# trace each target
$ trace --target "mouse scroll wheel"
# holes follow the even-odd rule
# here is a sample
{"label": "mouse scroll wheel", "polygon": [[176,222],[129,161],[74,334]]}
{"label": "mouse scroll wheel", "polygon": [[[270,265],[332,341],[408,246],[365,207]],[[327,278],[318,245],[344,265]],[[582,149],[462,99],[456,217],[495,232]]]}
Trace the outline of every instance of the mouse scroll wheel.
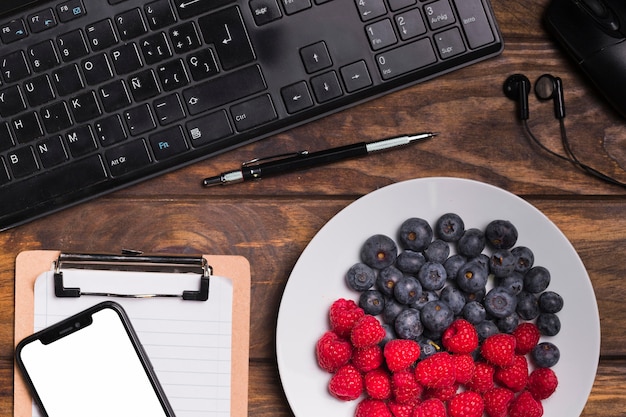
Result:
{"label": "mouse scroll wheel", "polygon": [[601,19],[605,19],[611,16],[609,10],[601,0],[582,0],[582,2],[588,9],[592,13],[597,17]]}
{"label": "mouse scroll wheel", "polygon": [[606,30],[612,33],[618,32],[620,28],[620,24],[619,20],[615,14],[606,4],[603,0],[575,0],[588,14],[600,25]]}

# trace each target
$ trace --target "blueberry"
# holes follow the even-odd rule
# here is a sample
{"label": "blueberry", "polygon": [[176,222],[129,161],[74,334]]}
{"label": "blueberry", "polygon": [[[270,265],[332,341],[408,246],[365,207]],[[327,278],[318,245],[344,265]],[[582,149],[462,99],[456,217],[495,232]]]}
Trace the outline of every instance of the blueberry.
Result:
{"label": "blueberry", "polygon": [[423,333],[423,326],[420,317],[420,311],[412,308],[407,308],[400,313],[396,318],[394,324],[395,334],[402,339],[416,339]]}
{"label": "blueberry", "polygon": [[499,333],[499,329],[493,321],[489,320],[485,320],[475,325],[475,328],[478,334],[479,340],[484,340],[490,336],[495,335],[493,334]]}
{"label": "blueberry", "polygon": [[428,246],[424,251],[424,255],[427,261],[439,263],[443,264],[448,257],[450,253],[450,246],[444,241],[440,239],[434,239]]}
{"label": "blueberry", "polygon": [[536,295],[525,291],[521,291],[517,296],[517,306],[516,310],[520,317],[525,320],[534,320],[540,313],[539,309],[538,300]]}
{"label": "blueberry", "polygon": [[402,304],[410,304],[416,301],[421,295],[422,291],[422,287],[420,283],[414,276],[405,276],[397,282],[394,288],[394,296],[397,301]]}
{"label": "blueberry", "polygon": [[376,281],[377,276],[375,271],[367,265],[359,262],[350,267],[346,274],[346,282],[349,287],[354,290],[360,292],[367,290],[373,286]]}
{"label": "blueberry", "polygon": [[513,272],[512,274],[504,278],[499,279],[496,281],[496,285],[505,289],[515,295],[519,294],[523,289],[524,278],[522,274],[518,272]]}
{"label": "blueberry", "polygon": [[396,261],[398,250],[395,242],[388,236],[380,234],[376,234],[368,238],[364,243],[361,249],[360,255],[363,262],[373,268],[381,270],[391,265]]}
{"label": "blueberry", "polygon": [[402,223],[399,230],[399,242],[403,245],[405,249],[410,249],[416,251],[422,251],[427,248],[433,238],[433,232],[431,227],[426,220],[419,218],[409,218]]}
{"label": "blueberry", "polygon": [[509,316],[516,311],[517,304],[517,300],[515,296],[501,287],[495,287],[487,292],[483,303],[488,314],[489,314],[496,318],[501,318]]}
{"label": "blueberry", "polygon": [[515,312],[510,315],[505,317],[496,319],[495,323],[499,330],[503,333],[511,333],[517,328],[520,321],[520,316]]}
{"label": "blueberry", "polygon": [[384,309],[385,303],[385,298],[383,294],[379,291],[370,289],[365,291],[360,295],[359,300],[359,306],[363,309],[366,314],[374,315],[374,316],[382,313]]}
{"label": "blueberry", "polygon": [[442,264],[434,262],[427,262],[421,267],[417,277],[422,286],[423,289],[428,290],[438,290],[442,289],[445,284],[447,277],[446,271]]}
{"label": "blueberry", "polygon": [[497,278],[503,278],[508,276],[515,271],[515,267],[517,259],[509,250],[505,249],[496,249],[490,257],[489,268],[492,274]]}
{"label": "blueberry", "polygon": [[544,291],[539,297],[539,307],[542,312],[551,313],[558,313],[563,307],[564,303],[563,299],[561,295],[555,292],[551,291]]}
{"label": "blueberry", "polygon": [[421,311],[421,317],[424,327],[435,333],[441,333],[450,326],[454,319],[454,314],[450,307],[444,302],[440,300],[432,301],[425,304]]}
{"label": "blueberry", "polygon": [[382,326],[385,331],[385,336],[383,339],[379,344],[382,348],[389,341],[397,338],[393,326],[389,324],[383,322]]}
{"label": "blueberry", "polygon": [[440,346],[433,341],[429,339],[421,339],[419,342],[421,352],[419,360],[422,360],[434,354],[441,350]]}
{"label": "blueberry", "polygon": [[469,258],[468,261],[472,261],[477,263],[487,269],[489,268],[490,258],[487,254],[482,253],[474,257]]}
{"label": "blueberry", "polygon": [[417,274],[421,266],[427,261],[422,253],[407,249],[401,252],[398,256],[396,260],[395,266],[400,270],[405,273],[410,274]]}
{"label": "blueberry", "polygon": [[510,221],[504,220],[492,220],[487,226],[485,230],[485,236],[489,244],[495,249],[511,249],[517,241],[518,236],[518,232],[515,226]]}
{"label": "blueberry", "polygon": [[460,315],[466,303],[465,297],[463,293],[456,286],[448,285],[441,291],[440,296],[440,300],[445,301],[452,310],[455,315]]}
{"label": "blueberry", "polygon": [[517,258],[515,270],[520,273],[524,274],[533,266],[534,262],[534,253],[528,248],[523,246],[519,246],[511,249],[511,253]]}
{"label": "blueberry", "polygon": [[560,358],[560,351],[557,346],[552,343],[548,342],[542,342],[535,346],[531,352],[531,357],[535,364],[539,367],[551,367],[557,364]]}
{"label": "blueberry", "polygon": [[560,320],[556,314],[552,313],[541,313],[537,318],[536,323],[538,330],[539,328],[540,333],[546,336],[554,336],[559,333],[561,328],[561,324]]}
{"label": "blueberry", "polygon": [[551,279],[550,272],[545,267],[539,266],[535,266],[528,271],[524,276],[524,289],[529,292],[535,293],[539,293],[543,291],[547,288],[549,284]]}
{"label": "blueberry", "polygon": [[484,306],[480,302],[476,301],[470,301],[465,304],[462,311],[462,316],[469,322],[475,325],[485,320],[487,315]]}
{"label": "blueberry", "polygon": [[379,272],[377,279],[376,284],[377,289],[387,296],[393,296],[394,288],[397,282],[401,280],[405,276],[400,270],[393,266],[389,266]]}
{"label": "blueberry", "polygon": [[434,291],[427,290],[423,290],[421,295],[415,302],[410,305],[411,308],[415,308],[419,310],[421,310],[425,304],[431,301],[434,301],[439,299],[438,293]]}
{"label": "blueberry", "polygon": [[478,261],[474,260],[470,260],[458,270],[456,281],[460,289],[468,293],[475,293],[485,288],[488,277],[488,269]]}
{"label": "blueberry", "polygon": [[384,308],[382,314],[382,318],[384,323],[392,324],[396,318],[406,307],[398,302],[392,297],[386,297]]}
{"label": "blueberry", "polygon": [[470,228],[465,231],[457,243],[457,249],[459,253],[470,258],[475,257],[481,254],[486,245],[486,241],[484,233],[480,230],[475,228]]}
{"label": "blueberry", "polygon": [[477,291],[472,292],[468,292],[464,291],[464,295],[466,299],[466,302],[476,301],[482,303],[487,292],[485,286]]}
{"label": "blueberry", "polygon": [[446,213],[439,218],[436,222],[434,232],[437,237],[447,242],[456,242],[463,234],[465,230],[464,222],[460,216],[454,213]]}
{"label": "blueberry", "polygon": [[452,279],[456,277],[459,269],[467,262],[467,259],[463,256],[459,254],[455,254],[446,259],[443,264],[446,271],[447,277]]}

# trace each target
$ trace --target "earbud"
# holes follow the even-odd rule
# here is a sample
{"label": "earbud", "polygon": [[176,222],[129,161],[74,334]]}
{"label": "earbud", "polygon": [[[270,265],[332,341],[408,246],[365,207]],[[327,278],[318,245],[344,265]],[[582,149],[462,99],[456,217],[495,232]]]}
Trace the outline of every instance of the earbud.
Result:
{"label": "earbud", "polygon": [[507,78],[503,86],[503,89],[505,96],[517,102],[518,106],[519,116],[521,120],[528,120],[529,116],[529,110],[528,97],[530,90],[530,82],[528,78],[521,74],[513,74]]}
{"label": "earbud", "polygon": [[562,81],[559,77],[555,77],[549,74],[544,74],[538,78],[535,84],[535,95],[541,100],[547,100],[552,99],[554,104],[554,111],[556,119],[562,119],[565,117],[564,96],[563,92]]}

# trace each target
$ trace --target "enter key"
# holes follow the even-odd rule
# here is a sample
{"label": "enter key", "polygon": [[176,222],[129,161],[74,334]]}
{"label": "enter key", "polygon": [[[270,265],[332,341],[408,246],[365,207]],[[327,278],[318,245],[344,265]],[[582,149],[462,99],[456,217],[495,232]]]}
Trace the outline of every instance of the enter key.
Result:
{"label": "enter key", "polygon": [[458,11],[462,26],[466,34],[469,46],[474,49],[493,42],[495,39],[491,26],[487,18],[482,0],[453,0]]}

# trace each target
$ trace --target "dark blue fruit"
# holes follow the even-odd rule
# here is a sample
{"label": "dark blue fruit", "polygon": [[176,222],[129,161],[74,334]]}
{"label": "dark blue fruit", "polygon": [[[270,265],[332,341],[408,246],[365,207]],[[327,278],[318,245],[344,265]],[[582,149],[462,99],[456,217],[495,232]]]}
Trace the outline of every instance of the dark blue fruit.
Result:
{"label": "dark blue fruit", "polygon": [[466,303],[465,297],[462,291],[457,288],[457,287],[452,285],[448,285],[441,291],[440,296],[440,300],[445,301],[452,310],[455,315],[460,315]]}
{"label": "dark blue fruit", "polygon": [[401,304],[394,299],[396,298],[390,297],[385,298],[385,305],[383,310],[382,317],[384,323],[393,324],[396,318],[406,307],[405,305]]}
{"label": "dark blue fruit", "polygon": [[519,294],[523,289],[524,278],[522,274],[518,272],[513,272],[512,274],[504,278],[499,278],[501,279],[496,280],[496,285],[505,289],[515,295]]}
{"label": "dark blue fruit", "polygon": [[397,282],[394,288],[394,296],[396,300],[400,303],[405,305],[410,304],[414,302],[421,296],[422,292],[422,287],[420,283],[414,276],[405,276]]}
{"label": "dark blue fruit", "polygon": [[474,257],[479,256],[485,247],[486,241],[484,233],[480,230],[475,228],[471,228],[466,230],[457,243],[457,249],[460,254],[470,258]]}
{"label": "dark blue fruit", "polygon": [[496,318],[501,318],[509,316],[516,311],[517,304],[517,300],[515,296],[501,287],[495,287],[488,291],[483,301],[487,313]]}
{"label": "dark blue fruit", "polygon": [[445,302],[439,300],[435,301],[431,301],[424,306],[421,311],[421,320],[424,327],[436,333],[441,333],[450,326],[454,319],[454,313]]}
{"label": "dark blue fruit", "polygon": [[541,313],[537,318],[536,323],[537,327],[542,335],[549,336],[554,336],[559,333],[561,328],[561,324],[560,320],[556,314],[552,313]]}
{"label": "dark blue fruit", "polygon": [[525,291],[521,291],[517,296],[517,306],[516,310],[520,317],[525,320],[533,320],[538,317],[539,313],[540,313],[537,296],[535,294]]}
{"label": "dark blue fruit", "polygon": [[376,234],[367,239],[362,246],[360,254],[362,262],[375,269],[383,269],[393,264],[396,260],[398,252],[397,246],[393,239],[385,235],[380,234]]}
{"label": "dark blue fruit", "polygon": [[425,338],[421,338],[418,343],[419,343],[421,352],[420,357],[420,361],[434,354],[441,350],[439,346],[434,341]]}
{"label": "dark blue fruit", "polygon": [[446,213],[439,218],[436,222],[434,232],[437,237],[447,242],[457,242],[463,234],[465,230],[464,222],[460,216],[454,213]]}
{"label": "dark blue fruit", "polygon": [[524,277],[524,290],[530,292],[535,293],[539,293],[545,290],[548,286],[550,282],[551,278],[550,272],[545,267],[539,266],[535,266],[526,273]]}
{"label": "dark blue fruit", "polygon": [[518,232],[515,226],[510,221],[504,220],[492,220],[487,226],[485,230],[485,236],[489,245],[495,249],[511,249],[517,241],[518,236]]}
{"label": "dark blue fruit", "polygon": [[421,310],[425,304],[431,301],[434,301],[439,299],[439,297],[438,293],[434,291],[424,290],[423,290],[421,295],[415,302],[410,305],[410,307],[415,308],[419,310]]}
{"label": "dark blue fruit", "polygon": [[438,290],[442,289],[445,284],[447,277],[446,271],[442,264],[434,262],[426,262],[422,267],[418,273],[417,277],[422,286],[423,289],[428,290]]}
{"label": "dark blue fruit", "polygon": [[494,322],[490,320],[485,320],[475,325],[475,328],[481,341],[499,332],[498,328]]}
{"label": "dark blue fruit", "polygon": [[354,290],[360,292],[367,290],[373,286],[376,281],[377,276],[375,271],[367,265],[363,263],[357,263],[350,267],[346,274],[346,282],[349,287]]}
{"label": "dark blue fruit", "polygon": [[519,326],[520,318],[518,314],[514,312],[514,313],[508,316],[501,318],[495,319],[495,323],[499,330],[503,333],[511,333]]}
{"label": "dark blue fruit", "polygon": [[402,339],[417,339],[423,332],[423,326],[420,317],[420,311],[412,308],[407,308],[400,313],[396,318],[394,325],[395,332],[398,337]]}
{"label": "dark blue fruit", "polygon": [[422,251],[427,248],[433,238],[433,232],[431,227],[426,220],[419,218],[409,218],[402,223],[399,230],[399,243],[406,249],[410,249],[416,251]]}
{"label": "dark blue fruit", "polygon": [[460,289],[468,293],[475,293],[484,289],[488,279],[488,271],[487,267],[477,260],[470,260],[457,271],[456,281]]}
{"label": "dark blue fruit", "polygon": [[424,251],[424,255],[427,261],[439,263],[443,264],[448,257],[450,253],[450,246],[444,241],[440,239],[434,239],[428,246]]}
{"label": "dark blue fruit", "polygon": [[511,253],[517,258],[515,270],[520,273],[524,274],[533,266],[534,262],[534,253],[528,248],[523,246],[519,246],[511,249]]}
{"label": "dark blue fruit", "polygon": [[382,348],[389,341],[397,338],[393,325],[387,323],[383,323],[382,326],[386,333],[385,332],[385,336],[383,339],[379,344]]}
{"label": "dark blue fruit", "polygon": [[561,295],[555,292],[551,291],[544,291],[539,297],[539,307],[542,312],[549,313],[558,313],[563,307],[564,303],[563,299]]}
{"label": "dark blue fruit", "polygon": [[417,252],[412,250],[404,250],[397,257],[395,265],[398,269],[407,274],[417,274],[422,265],[427,261],[424,256],[421,252]]}
{"label": "dark blue fruit", "polygon": [[374,315],[375,316],[382,313],[384,309],[385,303],[385,296],[379,291],[370,289],[365,291],[360,295],[359,300],[359,306],[363,309],[366,314]]}
{"label": "dark blue fruit", "polygon": [[447,258],[443,264],[445,270],[448,278],[453,279],[457,276],[458,270],[468,261],[465,257],[459,254],[455,254]]}
{"label": "dark blue fruit", "polygon": [[393,266],[389,266],[379,272],[376,282],[376,288],[380,291],[387,296],[393,296],[395,284],[402,279],[404,275],[400,270]]}
{"label": "dark blue fruit", "polygon": [[535,346],[531,352],[531,357],[535,364],[539,367],[551,367],[557,364],[560,358],[560,352],[557,346],[552,343],[548,342],[542,342]]}
{"label": "dark blue fruit", "polygon": [[487,315],[486,311],[484,307],[480,302],[476,301],[470,301],[465,304],[462,311],[462,315],[466,320],[475,325],[485,320]]}
{"label": "dark blue fruit", "polygon": [[515,267],[517,259],[509,250],[505,249],[496,249],[492,254],[489,259],[489,268],[492,274],[497,278],[502,278],[506,277],[510,275],[515,271]]}

